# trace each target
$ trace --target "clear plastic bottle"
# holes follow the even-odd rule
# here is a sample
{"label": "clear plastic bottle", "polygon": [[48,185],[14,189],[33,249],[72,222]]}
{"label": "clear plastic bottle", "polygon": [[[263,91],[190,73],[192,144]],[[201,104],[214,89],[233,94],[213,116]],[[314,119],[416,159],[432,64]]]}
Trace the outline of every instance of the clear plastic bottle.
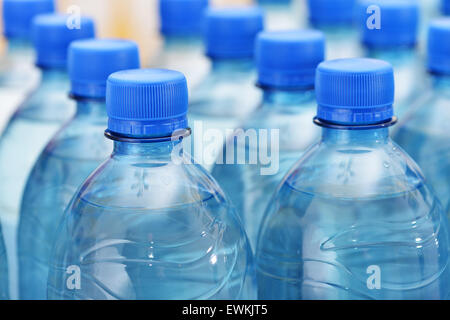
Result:
{"label": "clear plastic bottle", "polygon": [[208,73],[210,66],[210,61],[205,57],[202,38],[204,22],[204,13],[208,6],[208,0],[159,0],[160,24],[160,29],[161,33],[164,38],[164,44],[159,56],[150,65],[159,68],[164,68],[177,70],[185,74],[188,81],[189,88],[195,88]]}
{"label": "clear plastic bottle", "polygon": [[419,168],[409,156],[389,138],[389,126],[395,123],[393,115],[394,87],[393,69],[389,63],[370,59],[346,59],[325,62],[319,65],[316,77],[316,92],[318,104],[318,115],[314,122],[323,127],[322,139],[310,149],[292,169],[277,191],[266,214],[258,241],[257,260],[259,299],[333,299],[344,300],[367,299],[409,300],[422,299],[447,299],[450,291],[449,262],[449,233],[447,221],[440,203],[426,183]]}
{"label": "clear plastic bottle", "polygon": [[3,239],[3,235],[1,231],[1,226],[0,229],[0,300],[8,300],[9,298],[9,287],[8,280],[9,282],[8,273],[7,254]]}
{"label": "clear plastic bottle", "polygon": [[428,58],[427,67],[432,83],[430,90],[423,92],[423,96],[407,118],[401,125],[399,129],[395,134],[394,140],[402,146],[420,165],[430,183],[434,188],[443,204],[448,206],[448,213],[450,219],[450,134],[448,127],[450,120],[450,18],[444,18],[432,22],[429,29],[428,42]]}
{"label": "clear plastic bottle", "polygon": [[297,5],[298,0],[258,0],[258,4],[263,8],[266,14],[266,21],[267,29],[271,31],[280,30],[285,30],[303,27],[300,14],[297,10],[299,9]]}
{"label": "clear plastic bottle", "polygon": [[189,132],[186,115],[188,100],[186,79],[180,72],[158,69],[120,71],[109,77],[107,91],[107,108],[109,119],[106,135],[114,141],[114,150],[110,158],[91,174],[81,187],[68,207],[62,224],[59,229],[49,273],[48,299],[242,299],[254,297],[254,270],[251,251],[246,235],[235,212],[216,183],[202,167],[192,162],[189,156],[184,153],[182,140]]}
{"label": "clear plastic bottle", "polygon": [[42,82],[33,94],[18,108],[9,122],[0,140],[0,194],[0,216],[2,220],[6,246],[7,247],[10,276],[13,283],[10,287],[16,293],[10,295],[14,298],[17,294],[17,260],[16,252],[17,228],[21,198],[27,177],[40,153],[50,139],[56,132],[74,113],[74,103],[68,99],[69,83],[66,70],[68,44],[75,39],[94,37],[94,28],[93,21],[88,18],[81,18],[81,29],[68,29],[66,25],[67,17],[62,15],[55,15],[39,15],[34,20],[33,31],[35,48],[37,52],[37,65],[42,71]]}
{"label": "clear plastic bottle", "polygon": [[[263,215],[271,196],[287,172],[309,146],[319,139],[320,131],[312,122],[316,108],[314,88],[315,68],[324,60],[325,50],[325,42],[323,34],[319,31],[294,31],[261,32],[256,43],[256,61],[259,75],[258,85],[265,94],[261,106],[243,122],[240,133],[228,141],[222,152],[222,164],[214,167],[212,174],[230,197],[242,218],[243,223],[253,248],[255,248],[259,229]],[[226,163],[229,152],[237,157],[241,154],[245,155],[245,159],[256,159],[256,163]],[[264,162],[270,154],[270,163]],[[268,147],[263,146],[267,141]]]}
{"label": "clear plastic bottle", "polygon": [[[360,17],[359,24],[362,44],[368,57],[387,61],[393,65],[396,84],[395,100],[396,110],[396,114],[401,121],[412,107],[417,100],[425,86],[427,86],[425,72],[423,65],[422,58],[418,51],[418,39],[420,8],[419,3],[415,0],[410,1],[402,0],[361,0],[358,5],[358,9]],[[378,27],[370,18],[374,13],[370,6],[378,6],[381,24]],[[369,29],[368,25],[373,28]]]}
{"label": "clear plastic bottle", "polygon": [[355,25],[355,12],[357,0],[308,0],[309,22],[311,26],[324,32],[326,37],[327,47],[327,51],[326,55],[328,59],[348,58],[359,57],[364,55],[358,42],[358,31]]}
{"label": "clear plastic bottle", "polygon": [[193,125],[193,150],[192,154],[197,161],[204,165],[206,169],[210,170],[224,143],[224,139],[217,138],[209,140],[208,134],[214,131],[226,138],[228,128],[231,132],[249,113],[255,110],[260,100],[261,94],[255,86],[256,76],[254,70],[254,45],[257,34],[263,29],[263,11],[257,7],[244,7],[240,8],[210,8],[206,14],[206,54],[212,61],[212,69],[206,78],[193,90],[190,101],[189,116],[191,125]]}
{"label": "clear plastic bottle", "polygon": [[3,25],[4,35],[7,41],[7,51],[0,59],[0,98],[2,102],[2,107],[0,113],[0,133],[5,122],[23,100],[29,92],[33,90],[38,84],[40,75],[38,70],[34,65],[34,53],[31,41],[31,25],[33,17],[39,14],[52,12],[54,8],[53,0],[26,0],[22,1],[8,0],[2,1]]}
{"label": "clear plastic bottle", "polygon": [[71,84],[71,95],[77,103],[77,113],[50,141],[37,161],[28,179],[22,201],[18,237],[20,298],[25,300],[46,299],[47,291],[48,264],[57,228],[63,216],[64,211],[77,189],[94,169],[109,156],[112,150],[111,141],[104,139],[103,133],[107,123],[105,99],[107,77],[115,71],[139,68],[139,56],[137,44],[124,40],[79,40],[72,43],[69,49],[68,68]]}

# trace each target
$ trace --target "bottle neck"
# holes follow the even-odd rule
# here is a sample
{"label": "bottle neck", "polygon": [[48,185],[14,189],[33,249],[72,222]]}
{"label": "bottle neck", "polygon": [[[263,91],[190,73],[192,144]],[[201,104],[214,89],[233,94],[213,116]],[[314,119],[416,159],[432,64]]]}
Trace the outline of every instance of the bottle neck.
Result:
{"label": "bottle neck", "polygon": [[191,48],[196,47],[194,48],[201,47],[202,45],[202,38],[198,36],[184,36],[172,35],[168,35],[164,37],[164,49],[167,50],[178,50],[181,48],[186,48],[190,47]]}
{"label": "bottle neck", "polygon": [[33,63],[34,51],[33,47],[30,41],[22,39],[10,39],[8,40],[7,51],[7,55],[13,59],[26,59],[30,60],[30,63]]}
{"label": "bottle neck", "polygon": [[107,120],[106,104],[105,100],[93,99],[75,99],[77,103],[75,118],[78,119],[86,119],[93,122],[101,121],[104,122]]}
{"label": "bottle neck", "polygon": [[253,59],[220,59],[214,58],[216,59],[212,59],[212,68],[213,72],[227,72],[231,71],[242,72],[248,72],[253,70],[254,68],[254,64]]}
{"label": "bottle neck", "polygon": [[274,108],[281,107],[293,106],[301,108],[303,106],[314,101],[315,99],[315,93],[313,88],[293,90],[284,90],[273,88],[263,88],[263,106],[268,107]]}
{"label": "bottle neck", "polygon": [[378,128],[371,129],[355,130],[351,130],[328,128],[322,128],[322,141],[329,144],[345,146],[367,146],[382,145],[388,143],[389,139],[389,128]]}
{"label": "bottle neck", "polygon": [[50,69],[41,69],[42,73],[42,77],[41,80],[43,84],[46,83],[50,83],[54,84],[63,83],[64,85],[65,86],[69,80],[68,75],[65,69],[52,69],[48,68]]}
{"label": "bottle neck", "polygon": [[415,47],[409,46],[400,46],[402,47],[380,48],[366,48],[367,54],[370,57],[374,58],[388,61],[392,63],[399,62],[409,62],[417,59],[417,53]]}
{"label": "bottle neck", "polygon": [[114,141],[114,146],[113,157],[126,157],[141,158],[146,160],[144,161],[167,162],[171,162],[173,158],[174,152],[182,153],[182,145],[180,140],[174,141],[153,142],[149,142],[139,143],[137,139],[136,142],[122,141]]}
{"label": "bottle neck", "polygon": [[443,92],[443,94],[450,95],[450,74],[433,74],[432,77],[432,83],[434,90],[438,90]]}

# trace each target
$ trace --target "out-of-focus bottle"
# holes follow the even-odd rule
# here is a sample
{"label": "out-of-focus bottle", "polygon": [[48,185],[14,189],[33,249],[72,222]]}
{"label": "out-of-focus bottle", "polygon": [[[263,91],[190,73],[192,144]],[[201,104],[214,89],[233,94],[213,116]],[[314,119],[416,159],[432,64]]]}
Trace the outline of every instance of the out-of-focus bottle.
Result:
{"label": "out-of-focus bottle", "polygon": [[359,26],[361,41],[368,57],[379,59],[387,61],[393,65],[396,84],[395,98],[396,110],[396,114],[402,121],[406,113],[411,109],[423,90],[427,85],[425,71],[421,57],[418,51],[418,39],[420,8],[419,3],[415,0],[361,0],[358,4]]}
{"label": "out-of-focus bottle", "polygon": [[355,25],[355,12],[357,0],[308,0],[309,21],[310,25],[324,32],[326,37],[327,45],[327,59],[350,58],[364,55],[358,41],[358,31]]}
{"label": "out-of-focus bottle", "polygon": [[8,271],[7,254],[6,249],[4,244],[3,235],[1,229],[1,222],[0,224],[0,300],[8,300],[9,298],[9,284]]}
{"label": "out-of-focus bottle", "polygon": [[250,246],[236,213],[217,184],[202,167],[192,162],[190,156],[183,151],[182,139],[189,134],[187,118],[188,97],[185,77],[180,72],[158,69],[120,71],[109,76],[107,91],[108,130],[105,135],[114,141],[114,150],[109,159],[93,172],[80,188],[65,213],[64,220],[59,229],[49,273],[48,299],[123,299],[127,300],[166,299],[245,299],[254,298],[254,267]]}
{"label": "out-of-focus bottle", "polygon": [[255,86],[256,76],[254,65],[254,51],[256,35],[263,29],[263,11],[257,7],[237,7],[233,8],[210,8],[206,15],[205,39],[206,53],[212,62],[212,68],[208,75],[192,92],[190,103],[189,116],[194,129],[192,141],[194,158],[210,170],[222,147],[226,136],[232,133],[233,129],[237,127],[241,120],[255,109],[260,101],[261,93]]}
{"label": "out-of-focus bottle", "polygon": [[34,65],[34,51],[32,47],[31,36],[31,26],[33,17],[39,14],[52,12],[54,8],[53,0],[3,0],[2,4],[3,14],[3,31],[4,35],[7,40],[7,53],[0,58],[0,99],[2,104],[0,112],[0,132],[2,131],[4,124],[15,109],[26,96],[31,91],[36,87],[39,81],[39,71]]}
{"label": "out-of-focus bottle", "polygon": [[205,12],[208,6],[208,0],[159,0],[160,24],[160,31],[164,39],[164,44],[158,56],[151,63],[152,67],[171,69],[182,72],[187,77],[189,88],[193,88],[207,75],[210,65],[210,61],[204,56],[203,36],[204,18]]}
{"label": "out-of-focus bottle", "polygon": [[302,27],[304,22],[301,18],[301,14],[299,8],[299,1],[295,0],[257,0],[258,4],[263,8],[266,14],[266,26],[267,30],[285,30],[297,28]]}
{"label": "out-of-focus bottle", "polygon": [[[323,34],[319,31],[294,31],[262,32],[258,37],[256,47],[256,62],[258,70],[258,85],[263,92],[264,97],[258,109],[247,117],[234,137],[228,140],[221,155],[223,164],[216,165],[212,171],[213,175],[231,199],[241,217],[252,246],[256,247],[257,236],[263,215],[272,195],[287,172],[300,157],[307,148],[320,138],[320,129],[312,123],[316,108],[314,85],[316,67],[324,60],[325,50],[325,42]],[[241,159],[250,159],[239,164],[234,158]],[[229,157],[234,161],[227,163]]]}
{"label": "out-of-focus bottle", "polygon": [[400,127],[394,138],[420,165],[429,181],[436,191],[442,203],[448,206],[448,213],[450,219],[450,132],[448,127],[450,122],[450,18],[443,18],[432,23],[429,29],[428,42],[428,59],[427,66],[431,79],[432,85],[428,91],[422,92],[423,97]]}
{"label": "out-of-focus bottle", "polygon": [[62,218],[65,209],[78,188],[93,170],[111,154],[113,144],[102,135],[107,122],[105,99],[107,77],[115,71],[139,68],[139,57],[137,45],[133,41],[119,40],[79,40],[72,43],[69,49],[68,68],[71,84],[71,97],[77,102],[77,111],[74,117],[51,139],[37,161],[28,179],[22,201],[18,234],[19,277],[20,285],[20,298],[27,300],[42,300],[47,298],[47,286],[48,264],[57,228]]}
{"label": "out-of-focus bottle", "polygon": [[449,230],[444,211],[414,161],[389,138],[389,126],[395,123],[393,108],[394,98],[394,77],[391,65],[383,61],[371,59],[346,59],[323,62],[317,69],[316,88],[318,115],[315,122],[323,127],[322,139],[310,149],[292,169],[280,186],[267,211],[259,237],[257,253],[258,287],[260,299],[323,299],[342,300],[373,299],[386,300],[447,299],[450,291],[449,242]]}
{"label": "out-of-focus bottle", "polygon": [[70,43],[77,39],[94,37],[94,22],[89,18],[84,17],[80,19],[80,28],[68,29],[67,24],[68,15],[45,14],[36,16],[33,23],[33,40],[35,49],[37,53],[36,65],[42,70],[42,79],[38,88],[16,111],[9,122],[0,140],[0,203],[0,212],[8,255],[10,277],[14,283],[10,287],[16,293],[11,295],[13,299],[17,296],[17,278],[16,233],[21,199],[26,180],[37,158],[50,139],[56,132],[73,114],[75,110],[74,103],[69,99],[67,94],[70,86],[66,70],[67,64],[67,50]]}
{"label": "out-of-focus bottle", "polygon": [[442,2],[441,6],[441,10],[444,15],[450,15],[450,0],[441,0]]}

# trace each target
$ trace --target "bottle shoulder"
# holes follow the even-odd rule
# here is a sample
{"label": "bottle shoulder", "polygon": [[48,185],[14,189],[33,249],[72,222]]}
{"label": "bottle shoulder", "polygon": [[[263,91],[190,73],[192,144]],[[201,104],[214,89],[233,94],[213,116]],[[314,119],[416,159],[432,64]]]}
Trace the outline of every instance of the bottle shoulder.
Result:
{"label": "bottle shoulder", "polygon": [[94,172],[82,187],[77,197],[91,203],[96,206],[101,206],[142,210],[146,212],[153,210],[162,210],[170,208],[191,205],[202,207],[208,201],[225,206],[229,206],[222,191],[214,180],[203,168],[196,164],[190,163],[191,159],[183,159],[183,163],[177,163],[173,161],[149,159],[138,157],[117,156],[113,155]]}
{"label": "bottle shoulder", "polygon": [[389,139],[387,143],[378,144],[371,146],[359,146],[331,145],[323,141],[319,142],[309,149],[288,175],[284,183],[291,188],[305,193],[316,194],[326,197],[349,198],[389,197],[395,194],[407,193],[425,184],[422,172],[416,164],[399,146]]}

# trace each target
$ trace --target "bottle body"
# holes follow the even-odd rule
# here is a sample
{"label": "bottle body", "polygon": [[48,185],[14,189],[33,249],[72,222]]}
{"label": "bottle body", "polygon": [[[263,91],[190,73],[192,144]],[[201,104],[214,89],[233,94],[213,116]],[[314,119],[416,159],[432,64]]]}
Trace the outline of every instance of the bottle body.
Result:
{"label": "bottle body", "polygon": [[267,211],[259,239],[257,253],[259,299],[335,299],[342,300],[369,299],[446,299],[450,289],[448,263],[449,240],[448,225],[442,208],[436,197],[431,193],[415,163],[394,143],[389,139],[386,127],[378,130],[346,130],[324,129],[324,139],[309,150],[285,179]]}
{"label": "bottle body", "polygon": [[8,280],[9,282],[8,273],[7,254],[3,239],[3,236],[0,227],[0,300],[8,300],[9,298],[9,287]]}
{"label": "bottle body", "polygon": [[[234,139],[229,139],[222,153],[224,165],[215,165],[212,174],[230,197],[233,203],[237,208],[253,248],[256,248],[257,237],[262,218],[271,197],[282,179],[307,148],[319,139],[320,131],[311,121],[314,116],[316,108],[314,90],[309,90],[294,92],[273,91],[267,90],[261,107],[249,116],[242,126],[243,131],[241,137],[245,142],[238,142],[239,135]],[[257,159],[252,163],[226,163],[228,153],[227,150],[233,150],[234,155],[245,154],[244,159]],[[244,134],[255,139],[244,139]]]}
{"label": "bottle body", "polygon": [[427,179],[436,192],[441,201],[444,206],[450,206],[450,136],[447,127],[448,121],[450,121],[450,80],[446,77],[438,77],[433,78],[433,89],[424,95],[420,102],[395,134],[394,140],[402,146],[420,166],[424,172]]}
{"label": "bottle body", "polygon": [[103,134],[107,122],[104,102],[79,102],[76,117],[68,122],[48,144],[40,156],[29,176],[22,199],[18,237],[19,277],[21,299],[30,300],[42,300],[47,298],[47,291],[48,264],[57,228],[63,216],[64,211],[78,188],[93,170],[111,154],[112,146],[109,140],[104,139]]}
{"label": "bottle body", "polygon": [[[0,202],[0,214],[2,219],[6,245],[8,253],[8,259],[10,276],[14,283],[17,276],[16,248],[17,228],[21,199],[28,175],[34,163],[49,140],[54,135],[64,122],[72,116],[74,110],[74,106],[67,96],[68,81],[66,75],[60,72],[44,75],[43,83],[15,113],[9,122],[0,140],[0,191],[2,195]],[[16,288],[16,284],[11,286],[12,289]]]}
{"label": "bottle body", "polygon": [[[219,154],[222,148],[224,142],[246,116],[256,109],[261,98],[260,90],[255,85],[256,79],[256,75],[253,69],[253,63],[246,60],[238,60],[236,61],[226,61],[214,62],[212,71],[193,92],[190,101],[188,116],[191,124],[193,124],[193,131],[192,142],[193,149],[191,153],[198,162],[204,166],[207,170],[211,170],[216,158]],[[223,139],[211,139],[211,136],[216,137],[214,131],[218,130]],[[198,148],[198,143],[202,143],[202,147]]]}
{"label": "bottle body", "polygon": [[[185,156],[179,148],[179,143],[169,142],[141,144],[137,143],[115,142],[115,150],[111,158],[90,176],[69,206],[59,232],[50,268],[48,287],[48,299],[249,299],[254,291],[254,273],[250,248],[244,232],[236,216],[218,187],[203,169],[194,164],[183,164]],[[180,163],[171,160],[173,149]]]}

